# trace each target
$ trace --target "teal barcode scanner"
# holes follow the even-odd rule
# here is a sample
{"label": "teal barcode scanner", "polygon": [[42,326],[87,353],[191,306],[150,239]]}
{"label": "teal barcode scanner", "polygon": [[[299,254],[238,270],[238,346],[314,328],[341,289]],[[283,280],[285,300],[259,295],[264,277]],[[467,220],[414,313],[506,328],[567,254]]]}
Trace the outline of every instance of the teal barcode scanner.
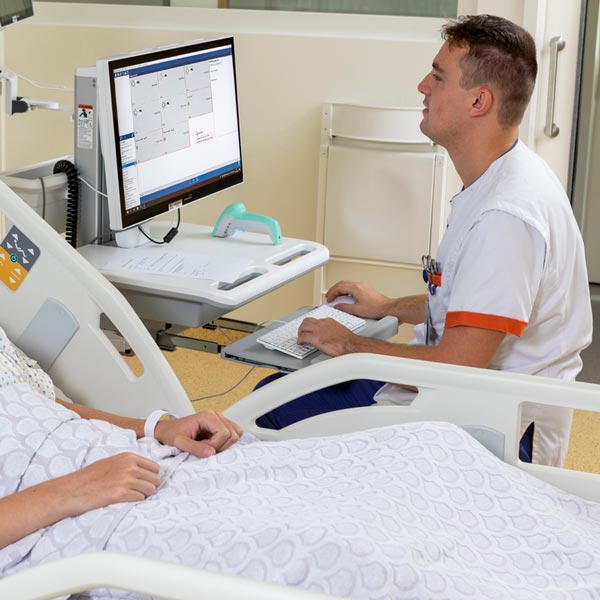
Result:
{"label": "teal barcode scanner", "polygon": [[212,232],[212,236],[217,237],[229,237],[233,235],[235,231],[249,231],[263,233],[267,233],[275,245],[281,244],[281,230],[278,222],[274,219],[264,215],[247,212],[243,203],[238,202],[230,205],[223,210]]}

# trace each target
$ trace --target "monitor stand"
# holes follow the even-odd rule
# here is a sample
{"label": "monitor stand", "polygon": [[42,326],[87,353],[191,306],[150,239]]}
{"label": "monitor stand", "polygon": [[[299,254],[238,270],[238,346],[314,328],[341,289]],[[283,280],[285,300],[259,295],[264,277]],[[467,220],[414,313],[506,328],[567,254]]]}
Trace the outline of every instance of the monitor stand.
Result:
{"label": "monitor stand", "polygon": [[145,233],[150,237],[149,228],[149,221],[141,225],[133,227],[129,229],[114,232],[115,241],[117,246],[123,248],[133,248],[150,243],[150,239],[143,234]]}

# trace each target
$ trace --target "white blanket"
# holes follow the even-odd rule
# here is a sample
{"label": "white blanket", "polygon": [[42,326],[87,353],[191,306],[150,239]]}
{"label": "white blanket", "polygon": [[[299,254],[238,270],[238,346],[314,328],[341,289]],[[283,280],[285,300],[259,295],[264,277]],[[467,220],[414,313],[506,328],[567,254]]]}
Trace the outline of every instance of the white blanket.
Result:
{"label": "white blanket", "polygon": [[[123,551],[207,569],[358,598],[600,598],[600,505],[574,497],[502,463],[459,428],[445,423],[423,423],[383,428],[350,435],[285,442],[243,443],[210,459],[198,460],[147,439],[136,441],[131,433],[104,423],[80,420],[74,413],[41,397],[25,384],[0,391],[0,495],[5,495],[125,450],[138,452],[161,462],[164,482],[157,494],[141,503],[115,505],[58,523],[0,551],[0,575],[7,575],[50,559],[97,549]],[[96,590],[80,598],[132,598],[119,591]]]}

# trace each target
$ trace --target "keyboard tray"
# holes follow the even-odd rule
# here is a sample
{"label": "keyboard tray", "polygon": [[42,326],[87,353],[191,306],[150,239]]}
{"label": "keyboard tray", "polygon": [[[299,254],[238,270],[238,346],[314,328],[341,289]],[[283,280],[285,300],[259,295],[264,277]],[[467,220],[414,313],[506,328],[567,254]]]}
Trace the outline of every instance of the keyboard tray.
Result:
{"label": "keyboard tray", "polygon": [[[255,340],[265,332],[261,329],[224,348],[221,353],[222,358],[243,363],[254,366],[258,366],[276,369],[282,372],[291,372],[330,358],[321,352],[317,352],[302,359],[298,359],[275,350],[269,350]],[[398,330],[398,320],[394,317],[388,316],[378,320],[367,320],[366,324],[354,331],[355,334],[376,339],[386,340],[394,336]],[[298,310],[280,319],[282,321],[290,321],[299,316],[310,311],[311,306]]]}

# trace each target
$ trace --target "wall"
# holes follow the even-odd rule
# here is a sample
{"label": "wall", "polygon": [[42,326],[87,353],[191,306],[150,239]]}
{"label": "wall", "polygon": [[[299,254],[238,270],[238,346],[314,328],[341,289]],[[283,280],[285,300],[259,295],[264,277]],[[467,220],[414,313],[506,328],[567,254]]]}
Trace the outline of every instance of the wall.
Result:
{"label": "wall", "polygon": [[[242,200],[250,211],[268,213],[279,220],[286,237],[315,238],[319,132],[321,104],[328,101],[420,107],[422,100],[415,87],[428,70],[439,45],[439,22],[431,19],[345,15],[298,15],[204,9],[110,6],[37,3],[35,18],[5,30],[6,67],[34,80],[70,85],[75,67],[93,64],[97,57],[179,41],[229,34],[235,34],[243,150],[246,180],[242,186],[184,209],[183,220],[211,224],[227,204]],[[6,168],[13,168],[73,152],[73,129],[67,114],[38,111],[9,118],[6,129]],[[274,318],[311,301],[312,279],[309,275],[246,307],[237,315],[256,321]],[[69,94],[36,89],[21,83],[20,94],[70,103]],[[403,289],[389,289],[389,293],[403,294]],[[448,185],[450,194],[457,188]]]}

